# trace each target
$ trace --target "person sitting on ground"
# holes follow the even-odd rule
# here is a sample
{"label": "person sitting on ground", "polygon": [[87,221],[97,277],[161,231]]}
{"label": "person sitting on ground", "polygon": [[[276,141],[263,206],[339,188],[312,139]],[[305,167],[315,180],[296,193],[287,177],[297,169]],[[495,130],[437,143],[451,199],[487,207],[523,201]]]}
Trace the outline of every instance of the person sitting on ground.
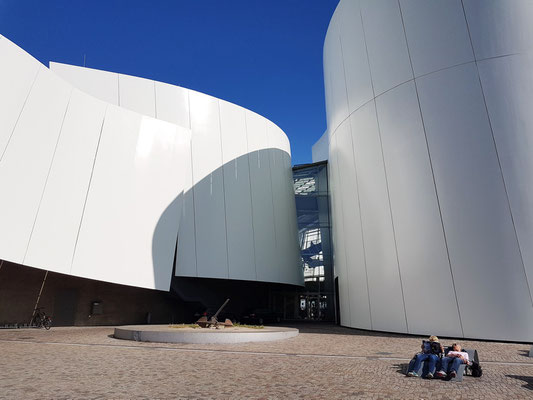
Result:
{"label": "person sitting on ground", "polygon": [[435,374],[436,364],[439,359],[439,357],[444,351],[442,346],[439,342],[437,336],[430,336],[428,341],[423,341],[422,346],[422,352],[416,354],[414,362],[408,370],[407,375],[408,377],[418,376],[417,370],[418,371],[422,362],[428,360],[428,371],[426,377],[430,379],[433,378],[434,372]]}
{"label": "person sitting on ground", "polygon": [[443,357],[441,361],[441,366],[440,370],[436,374],[438,377],[445,378],[449,372],[451,378],[456,378],[458,369],[461,364],[466,364],[469,362],[469,358],[468,353],[463,351],[460,345],[456,343],[454,343],[451,350],[447,353],[446,357]]}

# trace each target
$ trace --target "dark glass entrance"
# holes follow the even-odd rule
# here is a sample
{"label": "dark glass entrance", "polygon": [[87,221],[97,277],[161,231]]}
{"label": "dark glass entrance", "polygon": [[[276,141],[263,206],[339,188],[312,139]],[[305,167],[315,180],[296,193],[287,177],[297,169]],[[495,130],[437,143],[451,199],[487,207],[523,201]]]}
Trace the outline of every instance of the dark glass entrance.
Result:
{"label": "dark glass entrance", "polygon": [[327,174],[327,161],[317,163],[297,166],[293,167],[293,174],[301,254],[304,271],[304,278],[305,286],[295,296],[294,303],[290,304],[296,309],[294,317],[298,319],[310,320],[335,321],[335,304],[332,257],[331,252],[330,225],[329,192]]}

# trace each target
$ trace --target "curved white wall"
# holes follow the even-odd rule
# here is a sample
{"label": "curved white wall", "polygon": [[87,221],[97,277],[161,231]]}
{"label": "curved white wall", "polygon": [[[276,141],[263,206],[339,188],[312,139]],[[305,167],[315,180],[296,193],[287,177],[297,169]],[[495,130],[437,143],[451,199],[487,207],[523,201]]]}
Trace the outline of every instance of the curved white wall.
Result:
{"label": "curved white wall", "polygon": [[533,2],[526,0],[341,0],[331,20],[324,46],[324,67],[328,128],[335,264],[340,286],[341,324],[352,327],[388,331],[476,338],[533,341],[533,160],[533,75],[533,23]]}
{"label": "curved white wall", "polygon": [[326,160],[328,159],[329,149],[328,150],[329,142],[329,136],[327,131],[322,134],[322,135],[318,141],[312,146],[312,161],[313,163]]}
{"label": "curved white wall", "polygon": [[181,199],[190,167],[188,156],[190,149],[190,130],[136,113],[99,100],[76,89],[5,38],[0,35],[0,201],[0,259],[52,271],[110,282],[162,290],[169,289],[181,208]]}
{"label": "curved white wall", "polygon": [[182,221],[180,225],[176,266],[176,276],[236,279],[297,284],[304,284],[300,259],[289,142],[282,130],[264,117],[231,103],[189,89],[131,76],[51,62],[51,70],[85,92],[122,107],[190,128],[192,132],[192,171],[185,189]]}

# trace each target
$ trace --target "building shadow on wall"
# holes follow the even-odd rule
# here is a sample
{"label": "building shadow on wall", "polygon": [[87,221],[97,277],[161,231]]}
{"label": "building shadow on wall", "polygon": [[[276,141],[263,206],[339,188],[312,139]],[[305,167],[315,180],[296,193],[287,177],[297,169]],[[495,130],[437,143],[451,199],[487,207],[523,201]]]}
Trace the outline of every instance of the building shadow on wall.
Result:
{"label": "building shadow on wall", "polygon": [[[180,217],[185,201],[194,200],[195,208],[201,196],[212,195],[218,197],[213,203],[223,202],[222,208],[226,214],[229,208],[227,202],[239,196],[249,196],[250,208],[252,213],[253,229],[257,231],[262,229],[261,222],[253,218],[254,208],[254,197],[252,193],[265,192],[272,196],[272,187],[275,183],[275,178],[287,179],[284,170],[287,153],[277,148],[270,148],[247,153],[231,160],[213,171],[202,179],[188,190],[175,198],[164,211],[159,219],[153,234],[152,247],[153,272],[156,284],[161,283],[166,283],[173,274],[174,261],[177,257],[178,241],[179,237],[188,233],[183,232],[184,222]],[[225,243],[226,239],[228,221],[228,215],[225,216],[226,230],[217,230],[213,225],[211,234]],[[182,266],[176,265],[176,271],[180,268],[189,271],[207,270],[209,266],[203,266],[198,259],[196,265]],[[197,243],[195,236],[196,252],[210,252],[217,243]],[[271,249],[273,263],[281,255],[276,253],[276,249]],[[172,233],[179,220],[180,227],[177,236]],[[242,220],[232,225],[238,229],[243,225]],[[196,221],[201,210],[195,209],[194,215]],[[191,234],[196,234],[199,226],[195,220],[195,229]],[[276,209],[275,199],[269,202]],[[280,168],[273,171],[273,163]],[[255,272],[255,264],[248,267]],[[222,192],[216,187],[222,183]],[[228,265],[230,271],[233,266]],[[290,183],[292,191],[292,179]],[[291,168],[290,163],[287,168]],[[218,182],[213,181],[218,178]]]}
{"label": "building shadow on wall", "polygon": [[179,222],[182,210],[183,200],[184,195],[180,194],[168,205],[159,219],[153,234],[152,247],[153,271],[155,287],[165,287],[168,281],[169,277],[173,270],[174,256],[176,252],[177,241],[177,237],[174,231],[176,226]]}

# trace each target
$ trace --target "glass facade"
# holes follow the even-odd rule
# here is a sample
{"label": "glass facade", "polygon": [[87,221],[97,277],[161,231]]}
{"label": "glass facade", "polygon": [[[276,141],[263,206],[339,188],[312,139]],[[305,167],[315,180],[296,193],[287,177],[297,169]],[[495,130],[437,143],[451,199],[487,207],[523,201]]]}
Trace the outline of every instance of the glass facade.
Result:
{"label": "glass facade", "polygon": [[329,191],[327,175],[327,161],[317,163],[298,166],[293,167],[293,174],[301,254],[304,271],[304,277],[305,287],[298,293],[297,314],[297,319],[335,321],[335,301],[330,229]]}

